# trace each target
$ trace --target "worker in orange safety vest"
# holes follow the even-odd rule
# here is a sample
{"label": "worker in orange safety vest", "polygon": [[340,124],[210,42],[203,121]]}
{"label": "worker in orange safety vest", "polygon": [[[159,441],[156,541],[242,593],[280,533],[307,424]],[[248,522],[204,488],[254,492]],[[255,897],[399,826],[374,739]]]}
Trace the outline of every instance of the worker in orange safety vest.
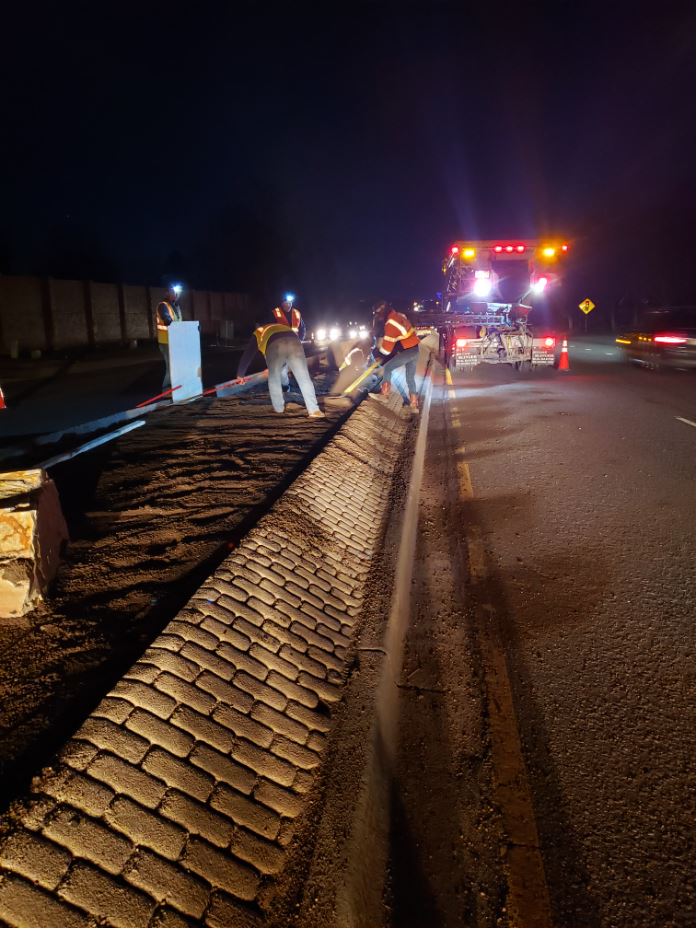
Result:
{"label": "worker in orange safety vest", "polygon": [[[301,341],[305,341],[306,327],[300,312],[294,305],[295,295],[287,292],[280,306],[275,307],[272,313],[275,322],[279,324],[288,326],[298,337]],[[281,376],[283,392],[288,392],[290,389],[287,366],[284,366]]]}
{"label": "worker in orange safety vest", "polygon": [[165,363],[165,373],[162,386],[163,392],[171,387],[169,356],[169,326],[174,322],[182,321],[182,311],[179,303],[179,299],[182,289],[180,284],[170,284],[167,289],[164,299],[157,304],[155,312],[155,320],[158,346]]}
{"label": "worker in orange safety vest", "polygon": [[386,300],[380,300],[373,306],[373,328],[375,343],[371,359],[382,364],[383,380],[381,387],[381,394],[368,394],[372,399],[386,399],[390,391],[392,376],[398,368],[404,368],[407,391],[407,395],[398,379],[396,384],[405,404],[415,413],[419,411],[415,376],[419,354],[419,339],[414,328],[406,316],[392,308]]}
{"label": "worker in orange safety vest", "polygon": [[300,312],[294,305],[295,295],[287,292],[281,305],[274,308],[272,312],[275,323],[284,324],[291,328],[301,341],[305,340],[306,328]]}

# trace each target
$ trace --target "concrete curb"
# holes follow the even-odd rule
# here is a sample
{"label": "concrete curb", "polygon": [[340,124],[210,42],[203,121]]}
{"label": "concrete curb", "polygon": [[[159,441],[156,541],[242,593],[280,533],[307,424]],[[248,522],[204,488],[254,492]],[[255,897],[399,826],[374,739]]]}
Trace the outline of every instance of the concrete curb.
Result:
{"label": "concrete curb", "polygon": [[304,808],[332,726],[332,707],[341,697],[372,558],[382,538],[382,524],[394,467],[403,446],[407,420],[395,395],[388,404],[363,403],[324,449],[106,697],[56,758],[32,783],[32,795],[17,803],[0,822],[0,919],[10,925],[79,926],[107,922],[119,926],[251,925],[260,920],[260,897],[266,883],[282,870],[297,818]]}

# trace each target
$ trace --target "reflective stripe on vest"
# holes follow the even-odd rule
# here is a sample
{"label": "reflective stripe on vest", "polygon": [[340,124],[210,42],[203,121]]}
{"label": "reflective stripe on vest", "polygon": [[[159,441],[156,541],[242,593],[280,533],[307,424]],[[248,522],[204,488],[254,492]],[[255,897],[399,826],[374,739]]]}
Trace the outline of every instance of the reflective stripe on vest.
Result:
{"label": "reflective stripe on vest", "polygon": [[301,322],[301,313],[294,307],[291,311],[291,318],[290,322],[284,310],[277,306],[273,311],[274,318],[276,319],[279,324],[283,324],[290,327],[295,333],[299,333]]}
{"label": "reflective stripe on vest", "polygon": [[254,332],[260,352],[265,355],[268,343],[271,336],[277,333],[283,333],[289,335],[294,335],[293,330],[286,324],[270,324],[256,328]]}

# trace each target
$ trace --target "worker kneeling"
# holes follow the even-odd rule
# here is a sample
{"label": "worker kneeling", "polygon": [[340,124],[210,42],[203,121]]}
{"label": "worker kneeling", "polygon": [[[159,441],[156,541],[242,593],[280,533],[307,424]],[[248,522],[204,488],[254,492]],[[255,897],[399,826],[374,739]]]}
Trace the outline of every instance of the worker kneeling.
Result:
{"label": "worker kneeling", "polygon": [[256,328],[239,362],[237,374],[238,379],[242,380],[258,350],[265,358],[268,370],[268,388],[273,409],[278,413],[284,413],[284,403],[283,388],[288,386],[288,370],[294,375],[303,397],[309,416],[313,418],[321,418],[326,415],[318,407],[313,381],[310,376],[304,351],[300,340],[289,325],[273,323]]}
{"label": "worker kneeling", "polygon": [[[411,411],[417,413],[419,409],[415,376],[419,354],[419,339],[412,325],[405,315],[394,310],[384,299],[376,303],[373,308],[373,328],[376,345],[373,350],[373,360],[383,366],[383,382],[381,386],[382,398],[389,394],[393,374],[400,368],[404,368],[407,389],[406,393],[399,379],[395,382],[405,405],[409,406]],[[381,399],[381,395],[369,394],[373,399]]]}

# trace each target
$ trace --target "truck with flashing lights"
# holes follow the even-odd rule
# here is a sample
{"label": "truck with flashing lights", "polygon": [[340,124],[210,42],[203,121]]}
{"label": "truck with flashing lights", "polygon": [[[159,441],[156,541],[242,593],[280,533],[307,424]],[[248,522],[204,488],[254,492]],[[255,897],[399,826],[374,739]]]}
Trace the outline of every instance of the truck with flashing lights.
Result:
{"label": "truck with flashing lights", "polygon": [[442,311],[429,321],[439,329],[445,362],[451,370],[471,371],[478,364],[508,364],[520,371],[554,365],[556,356],[556,337],[551,333],[536,333],[528,323],[534,303],[559,282],[561,263],[569,253],[569,244],[559,240],[510,239],[504,240],[458,241],[451,246],[442,267],[445,280],[442,297]]}

